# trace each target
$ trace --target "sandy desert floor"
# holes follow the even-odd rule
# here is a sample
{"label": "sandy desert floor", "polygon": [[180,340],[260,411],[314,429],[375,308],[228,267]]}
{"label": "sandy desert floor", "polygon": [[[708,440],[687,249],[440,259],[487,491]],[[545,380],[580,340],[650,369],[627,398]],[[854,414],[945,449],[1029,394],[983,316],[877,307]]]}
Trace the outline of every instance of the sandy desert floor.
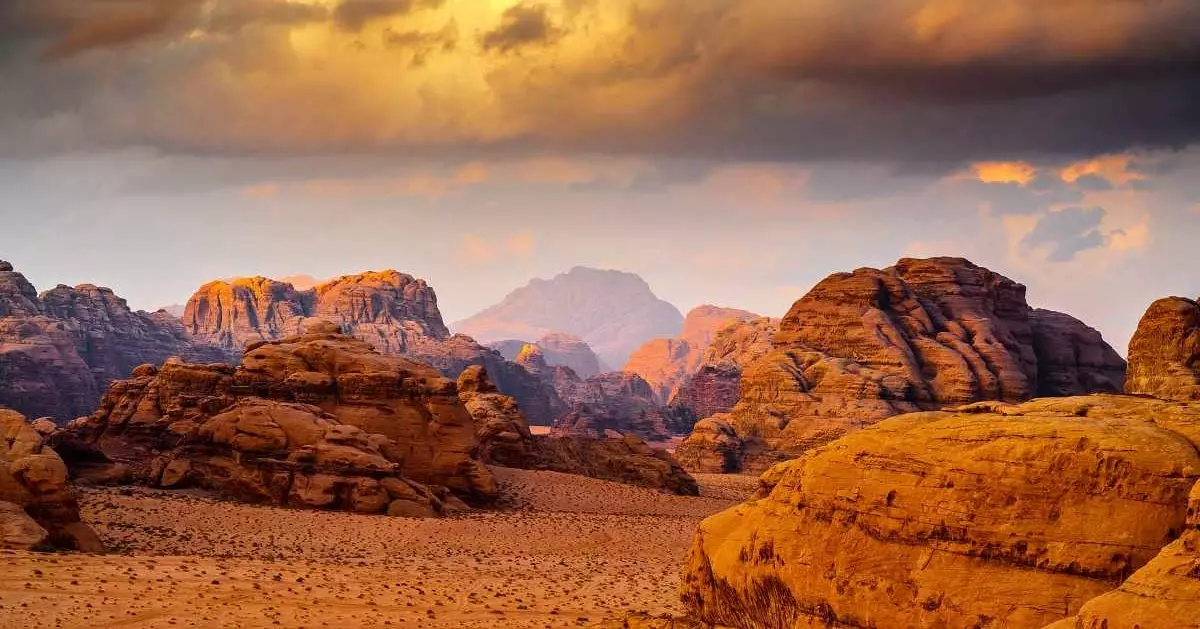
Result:
{"label": "sandy desert floor", "polygon": [[107,555],[38,554],[0,551],[0,628],[199,627],[582,627],[635,610],[657,613],[678,612],[676,598],[681,563],[699,519],[742,501],[757,486],[754,477],[699,476],[703,498],[685,498],[564,474],[495,469],[508,497],[503,511],[480,512],[438,520],[417,520],[248,506],[210,499],[200,494],[129,489],[87,490],[82,496],[84,519],[94,526],[113,552]]}

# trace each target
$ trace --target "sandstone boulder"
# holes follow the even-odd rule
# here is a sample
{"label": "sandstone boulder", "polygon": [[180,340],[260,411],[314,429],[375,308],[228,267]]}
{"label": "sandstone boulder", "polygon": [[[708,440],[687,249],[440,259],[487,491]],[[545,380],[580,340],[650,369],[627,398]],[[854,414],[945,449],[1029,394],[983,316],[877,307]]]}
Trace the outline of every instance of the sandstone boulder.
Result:
{"label": "sandstone boulder", "polygon": [[388,510],[392,501],[413,498],[396,494],[408,482],[448,489],[477,505],[489,504],[496,496],[496,483],[478,457],[479,444],[472,418],[458,400],[455,384],[427,365],[379,353],[362,341],[340,334],[334,323],[310,324],[305,335],[248,346],[240,367],[188,364],[176,359],[157,369],[139,370],[140,377],[114,384],[97,412],[54,435],[76,472],[85,478],[110,478],[113,465],[124,467],[135,480],[157,486],[201,485],[243,500],[312,508],[331,508],[373,513]]}
{"label": "sandstone boulder", "polygon": [[[829,626],[879,629],[920,627],[1037,629],[1082,613],[1078,624],[1058,627],[1134,627],[1186,626],[1188,615],[1169,622],[1170,614],[1194,610],[1194,555],[1189,556],[1189,493],[1200,478],[1200,407],[1142,398],[1098,396],[1035,400],[1024,404],[980,403],[951,412],[921,412],[883,421],[774,468],[763,477],[763,488],[751,501],[702,522],[686,565],[682,599],[699,621],[736,627],[788,628]],[[1118,605],[1146,607],[1140,614],[1126,614]],[[1115,624],[1088,624],[1108,613]]]}
{"label": "sandstone boulder", "polygon": [[1129,346],[1129,369],[1125,386],[1128,393],[1152,395],[1161,398],[1187,401],[1200,400],[1200,304],[1190,299],[1168,298],[1154,302],[1142,318]]}
{"label": "sandstone boulder", "polygon": [[59,456],[31,426],[23,416],[11,410],[0,409],[0,547],[23,549],[50,547],[88,552],[102,552],[103,547],[99,539],[89,527],[81,523],[75,493],[68,481],[67,467]]}

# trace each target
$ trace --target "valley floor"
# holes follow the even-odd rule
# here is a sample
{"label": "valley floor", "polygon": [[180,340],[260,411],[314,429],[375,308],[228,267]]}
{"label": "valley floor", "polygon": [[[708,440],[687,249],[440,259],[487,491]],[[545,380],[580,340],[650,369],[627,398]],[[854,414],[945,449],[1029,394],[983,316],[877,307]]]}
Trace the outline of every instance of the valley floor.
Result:
{"label": "valley floor", "polygon": [[676,592],[683,558],[699,520],[743,500],[757,487],[755,477],[698,476],[704,497],[688,498],[563,474],[495,469],[508,497],[505,509],[438,520],[419,520],[246,506],[188,493],[122,489],[87,490],[82,496],[84,519],[102,535],[111,555],[38,554],[0,551],[0,629],[99,627],[173,628],[192,627],[480,627],[531,628],[584,626],[636,610],[658,613],[679,613]]}

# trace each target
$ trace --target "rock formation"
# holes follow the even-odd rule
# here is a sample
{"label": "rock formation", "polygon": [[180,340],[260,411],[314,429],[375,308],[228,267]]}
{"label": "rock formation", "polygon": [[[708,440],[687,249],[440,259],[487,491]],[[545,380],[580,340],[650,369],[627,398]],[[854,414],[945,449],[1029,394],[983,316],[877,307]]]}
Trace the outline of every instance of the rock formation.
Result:
{"label": "rock formation", "polygon": [[660,402],[665,404],[671,401],[679,390],[699,369],[705,352],[716,335],[724,328],[736,322],[757,319],[758,315],[742,310],[707,305],[694,308],[685,318],[682,332],[678,338],[660,338],[649,341],[631,355],[623,370],[638,374],[650,384]]}
{"label": "rock formation", "polygon": [[171,359],[160,370],[148,365],[137,369],[132,380],[115,383],[94,415],[77,421],[54,437],[76,473],[86,478],[128,478],[159,487],[202,486],[241,500],[309,508],[327,508],[399,515],[430,515],[461,499],[482,506],[496,498],[495,482],[478,457],[479,444],[472,418],[458,400],[455,384],[427,365],[403,358],[380,354],[364,342],[341,334],[336,324],[311,324],[304,335],[248,346],[240,367],[189,364]]}
{"label": "rock formation", "polygon": [[634,274],[577,267],[550,280],[536,279],[507,296],[502,302],[466,320],[453,324],[455,330],[485,343],[514,339],[536,339],[555,332],[566,333],[582,338],[607,365],[625,365],[631,352],[653,337],[673,337],[681,331],[683,317],[675,307],[656,297],[644,280]]}
{"label": "rock formation", "polygon": [[434,366],[449,378],[456,378],[467,366],[485,365],[502,391],[515,397],[532,420],[539,425],[550,425],[554,418],[549,400],[541,396],[536,380],[492,350],[463,335],[451,335],[442,318],[434,290],[424,281],[392,270],[341,277],[300,291],[293,284],[261,277],[212,282],[201,287],[188,302],[183,319],[185,328],[195,337],[224,348],[227,361],[236,362],[247,344],[277,340],[302,333],[310,326],[333,321],[344,333],[359,338],[386,354],[407,356]]}
{"label": "rock formation", "polygon": [[[771,351],[743,367],[741,398],[730,413],[713,418],[734,428],[751,452],[762,453],[761,466],[774,462],[771,450],[796,455],[894,415],[986,400],[1021,401],[1040,395],[1067,395],[1121,391],[1125,363],[1093,330],[1067,315],[1031,309],[1026,303],[1024,286],[961,258],[939,258],[924,260],[905,259],[885,270],[865,269],[829,276],[792,307],[774,335]],[[742,467],[746,471],[762,471],[759,463]]]}
{"label": "rock formation", "polygon": [[522,469],[545,470],[578,475],[658,489],[682,495],[698,495],[698,485],[667,452],[651,448],[641,438],[634,434],[605,438],[592,438],[584,436],[533,436],[522,413],[513,399],[498,393],[483,367],[473,367],[463,372],[458,381],[459,397],[474,418],[482,459],[487,463]]}
{"label": "rock formation", "polygon": [[126,303],[109,289],[88,285],[74,287],[60,286],[38,295],[32,285],[8,263],[0,262],[0,383],[0,404],[34,417],[48,416],[64,422],[94,410],[103,392],[112,381],[127,377],[140,364],[161,362],[176,355],[199,361],[216,360],[222,355],[220,351],[190,337],[180,322],[164,312],[151,314],[131,311]]}
{"label": "rock formation", "polygon": [[515,361],[526,345],[535,345],[540,349],[547,364],[552,367],[559,366],[568,367],[580,377],[586,379],[605,371],[598,358],[589,346],[581,339],[570,334],[555,333],[546,336],[534,343],[516,340],[509,340],[492,343],[488,346],[496,350],[508,360]]}
{"label": "rock formation", "polygon": [[698,368],[679,389],[670,400],[672,408],[687,417],[692,423],[722,413],[731,411],[741,396],[741,380],[743,369],[752,362],[772,350],[772,340],[780,322],[767,318],[735,321],[718,331],[702,356]]}
{"label": "rock formation", "polygon": [[10,410],[0,409],[0,548],[24,550],[46,548],[57,548],[90,552],[103,552],[103,547],[98,537],[88,526],[80,522],[79,510],[73,488],[69,485],[67,467],[57,453],[45,443],[42,435],[19,414]]}
{"label": "rock formation", "polygon": [[1192,300],[1174,297],[1157,301],[1152,304],[1141,320],[1129,346],[1129,368],[1125,386],[1128,393],[1153,395],[1160,398],[1187,401],[1200,400],[1200,304]]}
{"label": "rock formation", "polygon": [[915,627],[1038,629],[1056,623],[1053,628],[1181,627],[1193,622],[1198,604],[1195,502],[1189,511],[1189,494],[1200,479],[1200,404],[1179,404],[1144,398],[1099,395],[1083,397],[1040,399],[1018,405],[995,402],[978,403],[949,412],[916,413],[884,421],[776,467],[763,477],[764,488],[749,502],[704,521],[688,557],[681,597],[698,621],[733,627],[828,627],[900,629]]}

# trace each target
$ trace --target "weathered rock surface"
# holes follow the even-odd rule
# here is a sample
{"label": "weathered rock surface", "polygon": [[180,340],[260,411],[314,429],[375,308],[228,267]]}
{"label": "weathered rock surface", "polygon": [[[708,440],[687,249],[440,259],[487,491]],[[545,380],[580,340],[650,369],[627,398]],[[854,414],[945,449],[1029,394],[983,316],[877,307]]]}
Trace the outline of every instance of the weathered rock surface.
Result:
{"label": "weathered rock surface", "polygon": [[631,352],[652,338],[676,336],[682,328],[683,317],[674,306],[656,297],[644,280],[634,274],[577,267],[550,280],[536,279],[507,296],[502,302],[472,317],[451,325],[455,330],[485,343],[516,339],[536,339],[552,333],[567,333],[583,339],[606,365],[625,365]]}
{"label": "weathered rock surface", "polygon": [[598,375],[586,380],[576,379],[571,371],[557,374],[556,391],[569,410],[555,421],[552,434],[556,436],[575,436],[599,438],[611,433],[638,435],[649,440],[662,441],[687,430],[667,408],[658,402],[649,384],[638,375],[626,372],[612,372]]}
{"label": "weathered rock surface", "polygon": [[611,438],[593,438],[577,436],[533,436],[522,413],[512,398],[499,394],[482,367],[471,367],[462,374],[458,382],[459,397],[474,418],[482,459],[487,463],[522,469],[555,471],[663,490],[682,495],[699,495],[696,483],[668,453],[650,447],[635,434]]}
{"label": "weathered rock surface", "polygon": [[508,360],[515,362],[526,345],[536,345],[541,351],[548,366],[561,366],[568,367],[579,376],[586,379],[604,371],[598,358],[587,343],[578,337],[568,334],[556,333],[548,335],[533,343],[517,340],[509,340],[492,343],[488,346],[497,351]]}
{"label": "weathered rock surface", "polygon": [[670,399],[670,407],[688,417],[693,422],[731,411],[741,396],[741,381],[743,369],[748,365],[773,349],[772,340],[778,328],[778,320],[766,318],[734,321],[718,331],[701,358],[698,368]]}
{"label": "weathered rock surface", "polygon": [[707,305],[694,308],[685,318],[682,333],[676,338],[662,338],[650,340],[631,355],[623,370],[638,374],[650,384],[660,402],[665,404],[671,401],[680,389],[700,368],[705,353],[712,341],[722,329],[737,322],[757,319],[758,315],[742,310]]}
{"label": "weathered rock surface", "polygon": [[[487,504],[496,497],[496,484],[478,456],[479,444],[471,416],[458,400],[455,384],[427,365],[400,357],[380,354],[363,341],[341,334],[333,323],[310,324],[305,335],[248,346],[240,367],[189,364],[174,359],[158,369],[148,365],[138,369],[131,380],[115,383],[97,412],[54,435],[75,471],[85,478],[121,476],[114,467],[139,482],[168,487],[192,484],[214,489],[237,499],[309,508],[331,508],[360,512],[435,513],[453,499],[441,487],[476,505]],[[394,505],[397,499],[417,505]]]}
{"label": "weathered rock surface", "polygon": [[1037,400],[1018,405],[987,401],[950,412],[924,412],[894,418],[850,435],[775,468],[763,477],[764,488],[749,502],[704,521],[690,553],[681,594],[692,615],[701,621],[735,627],[789,628],[830,626],[881,629],[921,627],[1037,629],[1083,612],[1078,623],[1054,627],[1185,627],[1192,615],[1170,616],[1195,608],[1194,534],[1189,532],[1189,493],[1200,479],[1200,407],[1143,398],[1099,395]]}
{"label": "weathered rock surface", "polygon": [[190,337],[178,320],[163,312],[151,314],[131,311],[126,302],[108,289],[85,284],[75,287],[60,286],[38,295],[32,285],[8,263],[0,263],[0,404],[33,417],[49,416],[62,423],[94,410],[103,392],[112,381],[127,377],[136,366],[149,362],[157,363],[176,355],[202,361],[217,359],[222,355],[220,351]]}
{"label": "weathered rock surface", "polygon": [[[1067,315],[1031,309],[1025,301],[1025,286],[957,257],[924,260],[905,259],[885,270],[865,269],[829,276],[792,307],[772,339],[773,349],[743,367],[741,398],[729,414],[715,417],[734,428],[752,452],[777,451],[794,456],[886,418],[899,414],[987,400],[1020,401],[1042,394],[1053,396],[1122,391],[1123,362],[1096,332]],[[769,456],[742,469],[758,472],[773,459]]]}
{"label": "weathered rock surface", "polygon": [[1200,304],[1190,299],[1174,297],[1155,301],[1144,315],[1130,343],[1128,376],[1125,384],[1127,392],[1185,401],[1200,400]]}
{"label": "weathered rock surface", "polygon": [[261,277],[217,281],[204,285],[190,298],[183,316],[184,325],[193,336],[224,348],[227,362],[237,362],[248,344],[277,340],[305,332],[309,326],[332,322],[344,333],[369,343],[385,354],[406,356],[434,366],[449,378],[455,378],[471,365],[486,366],[501,390],[515,397],[535,424],[550,425],[554,418],[551,402],[543,396],[539,382],[517,366],[509,363],[497,352],[483,346],[470,337],[450,334],[441,316],[434,290],[423,280],[392,270],[341,277],[300,291],[293,284]]}
{"label": "weathered rock surface", "polygon": [[103,552],[103,546],[94,532],[80,521],[79,510],[74,491],[68,481],[67,467],[59,456],[21,414],[0,408],[0,548],[16,549],[57,548],[90,552]]}

